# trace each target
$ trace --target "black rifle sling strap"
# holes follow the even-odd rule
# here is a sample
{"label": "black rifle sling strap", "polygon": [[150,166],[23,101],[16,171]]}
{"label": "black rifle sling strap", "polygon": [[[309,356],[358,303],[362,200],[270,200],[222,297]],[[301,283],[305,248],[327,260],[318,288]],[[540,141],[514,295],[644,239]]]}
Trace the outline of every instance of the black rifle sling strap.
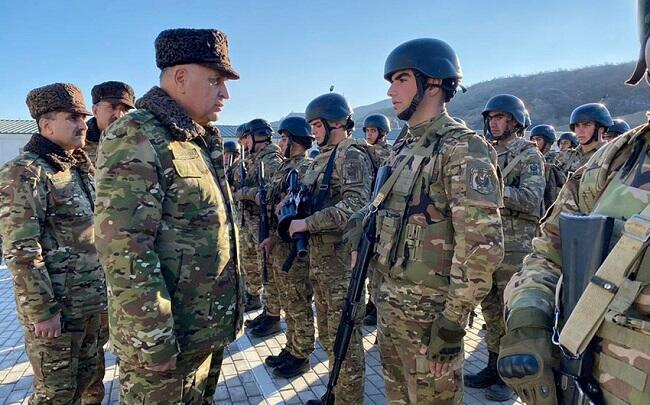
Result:
{"label": "black rifle sling strap", "polygon": [[337,145],[332,152],[327,164],[322,181],[320,185],[318,193],[312,205],[312,212],[317,212],[322,210],[325,200],[329,191],[334,168],[334,164],[336,156],[338,145]]}

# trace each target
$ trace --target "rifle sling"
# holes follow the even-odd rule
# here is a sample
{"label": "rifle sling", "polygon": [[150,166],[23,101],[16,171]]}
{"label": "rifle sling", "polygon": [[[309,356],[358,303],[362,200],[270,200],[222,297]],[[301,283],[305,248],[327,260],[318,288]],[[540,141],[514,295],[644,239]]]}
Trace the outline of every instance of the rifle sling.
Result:
{"label": "rifle sling", "polygon": [[634,215],[626,221],[623,234],[605,260],[601,265],[585,290],[563,328],[559,339],[562,346],[576,356],[584,352],[598,330],[617,291],[622,285],[632,267],[647,246],[650,236],[650,206],[647,206],[640,214]]}

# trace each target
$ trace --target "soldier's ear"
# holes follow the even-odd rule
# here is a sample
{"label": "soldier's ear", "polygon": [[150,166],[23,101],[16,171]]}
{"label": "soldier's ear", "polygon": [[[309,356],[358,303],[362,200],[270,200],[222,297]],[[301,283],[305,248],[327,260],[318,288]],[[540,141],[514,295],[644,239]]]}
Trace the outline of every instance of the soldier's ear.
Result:
{"label": "soldier's ear", "polygon": [[171,78],[173,82],[174,86],[181,94],[185,94],[188,81],[189,74],[188,69],[184,66],[175,66],[173,71],[171,73]]}

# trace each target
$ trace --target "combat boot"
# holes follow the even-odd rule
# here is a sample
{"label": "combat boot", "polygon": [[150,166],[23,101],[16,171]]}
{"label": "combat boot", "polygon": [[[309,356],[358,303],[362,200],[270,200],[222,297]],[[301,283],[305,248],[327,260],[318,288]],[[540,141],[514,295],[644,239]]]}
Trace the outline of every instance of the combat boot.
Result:
{"label": "combat boot", "polygon": [[262,308],[262,305],[261,300],[259,295],[252,295],[248,293],[246,293],[245,312],[247,312],[255,310]]}
{"label": "combat boot", "polygon": [[377,324],[377,311],[376,307],[372,301],[368,301],[367,306],[366,304],[365,316],[363,321],[364,325],[371,326],[376,326]]}
{"label": "combat boot", "polygon": [[284,378],[292,378],[296,376],[300,375],[306,372],[310,369],[310,363],[308,358],[299,358],[289,353],[285,358],[283,363],[278,366],[273,370],[273,375]]}
{"label": "combat boot", "polygon": [[497,366],[498,354],[493,352],[489,352],[489,357],[487,366],[476,374],[468,375],[464,375],[464,385],[468,387],[475,388],[486,388],[491,386],[496,383],[499,378],[497,370]]}
{"label": "combat boot", "polygon": [[281,331],[280,318],[279,316],[268,316],[263,318],[261,322],[251,329],[250,334],[256,337],[263,337],[271,335]]}
{"label": "combat boot", "polygon": [[290,354],[286,348],[283,348],[279,354],[277,355],[271,355],[265,358],[265,364],[270,367],[277,367],[281,365],[284,361]]}
{"label": "combat boot", "polygon": [[248,319],[244,321],[244,325],[248,328],[251,329],[258,325],[267,315],[266,314],[266,309],[263,311],[253,319]]}
{"label": "combat boot", "polygon": [[501,402],[510,400],[512,398],[513,390],[508,386],[505,383],[500,377],[497,377],[497,382],[489,387],[486,391],[485,395],[488,400]]}

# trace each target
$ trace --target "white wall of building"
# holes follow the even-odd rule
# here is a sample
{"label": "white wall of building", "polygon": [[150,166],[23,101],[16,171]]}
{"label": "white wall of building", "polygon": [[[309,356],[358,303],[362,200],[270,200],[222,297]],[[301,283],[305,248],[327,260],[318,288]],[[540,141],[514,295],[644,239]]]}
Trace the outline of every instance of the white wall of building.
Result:
{"label": "white wall of building", "polygon": [[8,161],[16,157],[29,140],[31,138],[31,134],[0,134],[0,166],[4,165]]}

